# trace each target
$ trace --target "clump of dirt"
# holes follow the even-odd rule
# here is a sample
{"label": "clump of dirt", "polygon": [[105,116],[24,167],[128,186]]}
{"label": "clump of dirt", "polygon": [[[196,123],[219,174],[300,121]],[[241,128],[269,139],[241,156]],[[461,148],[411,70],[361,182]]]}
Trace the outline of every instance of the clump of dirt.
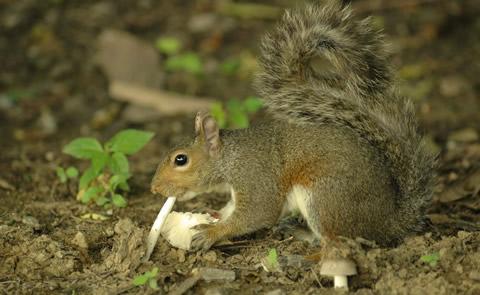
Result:
{"label": "clump of dirt", "polygon": [[75,250],[65,246],[52,239],[46,235],[34,236],[31,230],[24,228],[3,225],[0,226],[1,244],[2,248],[8,250],[3,255],[3,259],[0,272],[4,274],[13,274],[23,279],[31,279],[36,280],[63,277],[67,276],[80,268],[79,253]]}

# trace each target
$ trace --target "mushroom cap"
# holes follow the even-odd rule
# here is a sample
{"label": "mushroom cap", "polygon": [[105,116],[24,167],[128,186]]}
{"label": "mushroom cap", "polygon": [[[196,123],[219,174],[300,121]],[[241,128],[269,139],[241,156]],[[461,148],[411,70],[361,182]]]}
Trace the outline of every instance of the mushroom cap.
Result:
{"label": "mushroom cap", "polygon": [[337,276],[341,275],[345,276],[356,275],[357,273],[356,264],[352,260],[344,258],[339,258],[335,259],[328,259],[324,260],[320,270],[321,275],[333,276]]}

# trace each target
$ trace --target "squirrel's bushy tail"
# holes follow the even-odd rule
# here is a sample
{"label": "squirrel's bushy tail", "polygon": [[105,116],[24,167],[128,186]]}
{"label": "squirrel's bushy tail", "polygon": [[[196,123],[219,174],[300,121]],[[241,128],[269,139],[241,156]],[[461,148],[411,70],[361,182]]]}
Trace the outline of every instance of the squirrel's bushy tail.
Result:
{"label": "squirrel's bushy tail", "polygon": [[370,19],[358,20],[352,19],[350,7],[344,7],[337,1],[328,0],[322,5],[308,5],[303,8],[286,13],[275,31],[264,38],[262,45],[261,70],[256,79],[256,87],[262,96],[270,113],[282,119],[286,119],[299,124],[331,124],[350,128],[385,154],[399,188],[399,203],[406,222],[411,224],[410,230],[416,229],[421,214],[431,197],[433,186],[433,172],[434,158],[428,151],[417,129],[413,105],[406,99],[396,94],[392,86],[392,77],[382,35],[371,27]]}

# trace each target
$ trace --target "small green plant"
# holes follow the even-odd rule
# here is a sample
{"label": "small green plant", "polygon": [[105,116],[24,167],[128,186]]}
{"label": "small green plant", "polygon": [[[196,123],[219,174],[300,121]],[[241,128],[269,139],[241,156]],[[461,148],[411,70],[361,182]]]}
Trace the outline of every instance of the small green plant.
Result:
{"label": "small green plant", "polygon": [[[94,202],[98,205],[106,208],[110,208],[112,204],[117,207],[125,207],[127,202],[120,191],[126,192],[130,190],[127,181],[131,177],[127,155],[131,155],[136,153],[148,143],[153,136],[153,133],[131,129],[127,129],[119,132],[102,146],[95,138],[87,137],[78,138],[72,141],[63,148],[63,152],[78,159],[90,160],[90,165],[82,174],[79,180],[79,191],[77,195],[77,199],[84,203]],[[64,173],[68,176],[68,170]],[[57,175],[63,173],[57,171]]]}
{"label": "small green plant", "polygon": [[5,93],[0,93],[0,98],[4,98],[13,103],[18,103],[25,100],[30,100],[34,98],[38,92],[34,89],[11,89]]}
{"label": "small green plant", "polygon": [[211,113],[221,128],[245,128],[249,126],[249,115],[253,114],[259,110],[262,106],[262,102],[259,98],[251,96],[242,101],[236,99],[232,99],[228,100],[225,104],[218,102],[214,103],[211,108]]}
{"label": "small green plant", "polygon": [[141,275],[135,277],[133,281],[133,285],[136,286],[143,286],[147,284],[148,282],[149,287],[152,289],[157,290],[158,288],[157,281],[158,271],[158,267],[154,267],[151,271],[146,272]]}
{"label": "small green plant", "polygon": [[77,169],[75,167],[71,166],[66,169],[65,169],[62,167],[57,167],[56,170],[57,177],[58,177],[61,183],[66,183],[68,179],[75,179],[77,178],[79,173]]}
{"label": "small green plant", "polygon": [[420,259],[423,262],[428,264],[432,267],[435,267],[440,259],[439,253],[438,252],[434,252],[434,253],[426,255],[421,256]]}
{"label": "small green plant", "polygon": [[275,248],[271,248],[268,252],[267,256],[261,259],[261,264],[265,271],[269,272],[273,272],[280,271],[280,265],[278,261],[278,256],[277,252]]}
{"label": "small green plant", "polygon": [[197,53],[191,52],[186,53],[173,56],[168,58],[165,64],[165,68],[170,71],[182,71],[187,72],[193,74],[199,74],[203,73],[203,66],[202,62],[200,58]]}
{"label": "small green plant", "polygon": [[183,71],[192,74],[198,75],[203,73],[203,64],[198,54],[194,52],[181,52],[182,45],[180,41],[173,37],[160,37],[155,41],[155,46],[159,51],[161,53],[167,55],[165,66],[166,70],[173,72]]}
{"label": "small green plant", "polygon": [[220,66],[222,73],[226,75],[233,75],[237,73],[241,66],[241,60],[237,58],[230,58],[226,60],[220,65]]}
{"label": "small green plant", "polygon": [[180,50],[182,46],[181,42],[177,39],[173,37],[161,37],[156,40],[155,45],[155,46],[159,51],[160,52],[164,54],[169,55],[177,54]]}
{"label": "small green plant", "polygon": [[277,252],[275,248],[271,248],[268,253],[267,258],[267,259],[270,264],[270,265],[278,267],[278,256]]}

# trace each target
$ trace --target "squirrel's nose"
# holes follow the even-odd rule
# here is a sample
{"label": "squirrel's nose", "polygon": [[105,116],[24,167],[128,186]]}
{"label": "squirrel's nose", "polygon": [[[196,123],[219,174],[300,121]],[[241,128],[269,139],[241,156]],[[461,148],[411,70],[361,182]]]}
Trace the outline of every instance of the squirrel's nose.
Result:
{"label": "squirrel's nose", "polygon": [[161,188],[162,186],[157,182],[159,181],[152,181],[150,188],[150,191],[154,194],[160,194],[161,192]]}
{"label": "squirrel's nose", "polygon": [[155,195],[160,193],[160,186],[158,185],[152,184],[150,187],[150,191]]}

